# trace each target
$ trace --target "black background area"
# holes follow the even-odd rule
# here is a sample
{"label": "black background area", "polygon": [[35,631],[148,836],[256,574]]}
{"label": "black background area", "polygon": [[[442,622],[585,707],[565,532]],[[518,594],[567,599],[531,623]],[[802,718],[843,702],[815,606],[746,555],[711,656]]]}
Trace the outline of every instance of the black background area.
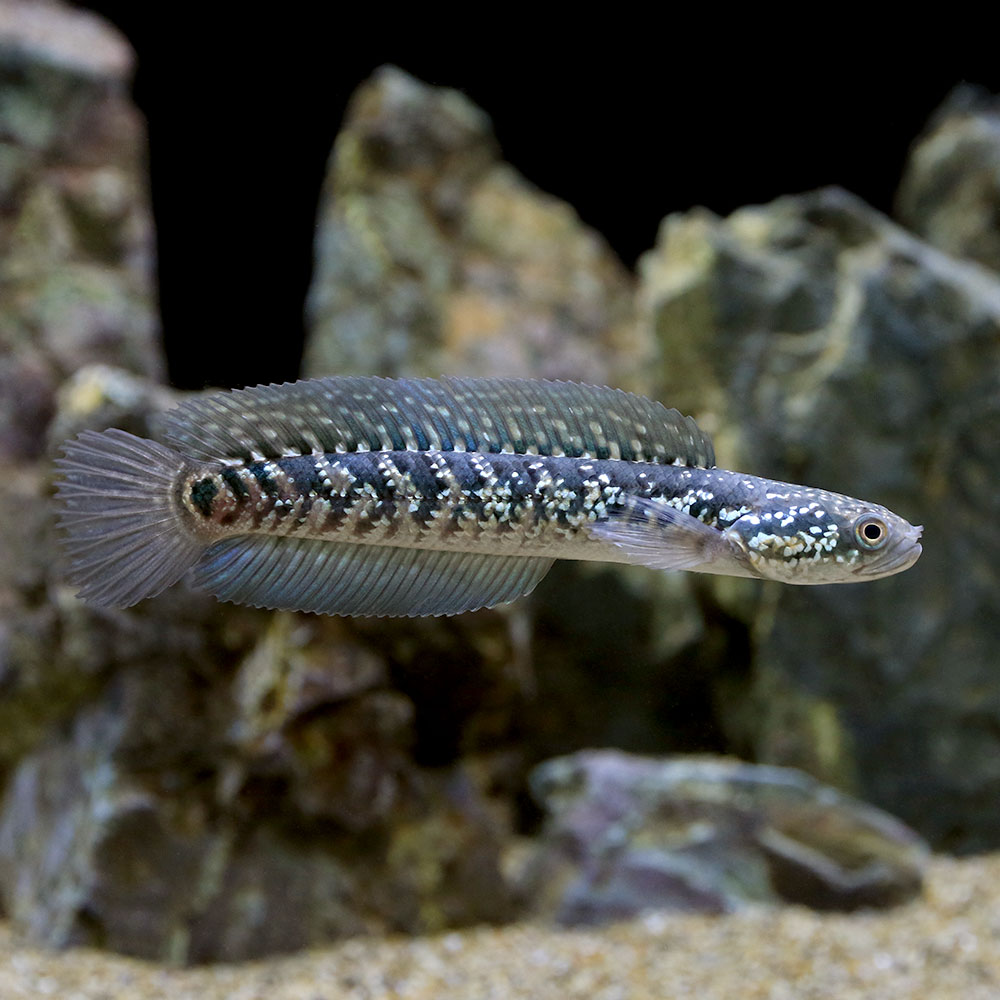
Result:
{"label": "black background area", "polygon": [[403,24],[390,5],[358,16],[340,4],[261,5],[132,3],[91,4],[126,33],[138,56],[134,95],[149,124],[152,199],[157,226],[161,305],[171,381],[179,387],[230,386],[293,379],[297,374],[303,336],[303,303],[310,279],[317,204],[328,155],[351,93],[378,65],[393,63],[427,82],[458,88],[491,115],[505,158],[533,184],[569,202],[630,266],[653,242],[663,216],[701,204],[719,213],[827,184],[841,185],[888,213],[909,146],[950,90],[962,80],[1000,90],[1000,73],[992,56],[977,64],[964,45],[954,60],[930,33],[922,47],[889,31],[873,38],[871,24],[833,20],[808,28],[789,22],[732,24],[724,13],[705,10],[699,23],[676,24],[660,10],[661,23],[639,19],[626,8],[602,7],[604,21],[581,24],[580,8],[546,26],[504,7],[473,7],[434,23],[430,13]]}

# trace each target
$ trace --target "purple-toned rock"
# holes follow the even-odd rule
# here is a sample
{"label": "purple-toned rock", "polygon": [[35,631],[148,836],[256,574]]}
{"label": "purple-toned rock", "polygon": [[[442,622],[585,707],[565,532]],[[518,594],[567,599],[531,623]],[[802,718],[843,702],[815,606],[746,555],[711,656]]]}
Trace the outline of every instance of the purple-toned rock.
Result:
{"label": "purple-toned rock", "polygon": [[915,833],[891,816],[790,769],[750,765],[727,759],[699,758],[651,759],[610,751],[587,751],[541,764],[532,774],[532,791],[547,815],[538,853],[527,866],[522,890],[532,912],[566,924],[591,924],[626,918],[653,909],[716,913],[732,911],[751,903],[797,903],[828,911],[888,906],[908,900],[920,891],[927,847]]}
{"label": "purple-toned rock", "polygon": [[[309,636],[292,640],[293,653],[316,665],[326,658],[331,677],[325,692],[295,697],[262,726],[260,714],[241,714],[250,705],[219,654],[225,644],[217,634],[208,651],[192,642],[166,659],[161,650],[173,637],[160,633],[161,653],[148,652],[145,665],[116,673],[69,724],[19,759],[0,803],[0,890],[10,919],[32,940],[52,946],[87,944],[172,962],[246,959],[270,952],[308,947],[360,932],[425,932],[510,916],[510,898],[499,867],[503,830],[465,766],[423,769],[411,757],[413,707],[405,696],[382,686],[383,670],[364,652],[311,646]],[[241,633],[239,618],[230,620],[230,642]],[[277,677],[290,675],[279,665],[289,654],[279,648]],[[338,681],[337,662],[349,665]]]}

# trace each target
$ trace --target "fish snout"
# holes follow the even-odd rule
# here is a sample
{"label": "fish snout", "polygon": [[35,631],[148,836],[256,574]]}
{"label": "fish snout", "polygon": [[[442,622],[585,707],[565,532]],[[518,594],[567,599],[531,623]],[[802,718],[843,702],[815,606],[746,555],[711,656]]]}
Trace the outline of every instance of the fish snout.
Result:
{"label": "fish snout", "polygon": [[872,558],[864,561],[855,571],[855,575],[873,578],[877,578],[901,572],[911,567],[918,559],[922,553],[922,546],[919,540],[922,536],[923,526],[910,524],[904,521],[899,530],[895,532],[888,545]]}

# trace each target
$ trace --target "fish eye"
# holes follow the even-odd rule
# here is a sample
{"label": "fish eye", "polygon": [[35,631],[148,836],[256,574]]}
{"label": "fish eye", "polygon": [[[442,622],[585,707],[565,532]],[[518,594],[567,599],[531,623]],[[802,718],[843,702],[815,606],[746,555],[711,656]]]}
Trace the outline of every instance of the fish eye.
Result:
{"label": "fish eye", "polygon": [[856,520],[854,527],[855,538],[861,547],[870,550],[876,550],[880,548],[886,543],[888,536],[888,528],[884,520],[874,515],[863,515]]}

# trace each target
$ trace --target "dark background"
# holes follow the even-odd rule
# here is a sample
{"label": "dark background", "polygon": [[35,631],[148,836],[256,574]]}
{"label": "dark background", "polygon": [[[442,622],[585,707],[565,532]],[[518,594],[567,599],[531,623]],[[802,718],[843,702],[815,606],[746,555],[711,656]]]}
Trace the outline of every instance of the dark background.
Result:
{"label": "dark background", "polygon": [[964,80],[1000,90],[1000,70],[994,60],[949,59],[890,36],[874,41],[861,24],[796,33],[793,25],[736,26],[720,41],[718,24],[657,36],[654,26],[637,24],[622,38],[598,30],[586,43],[532,24],[423,23],[406,33],[387,6],[382,16],[349,26],[330,4],[261,5],[269,13],[225,12],[216,4],[193,10],[132,2],[90,4],[127,34],[139,57],[133,95],[148,121],[153,206],[158,230],[161,304],[172,382],[184,388],[292,379],[297,375],[318,194],[330,149],[351,93],[377,66],[390,61],[428,82],[459,88],[491,115],[506,158],[535,185],[570,202],[630,266],[653,242],[662,216],[701,204],[723,215],[742,205],[829,184],[844,186],[888,213],[909,145],[949,91]]}

